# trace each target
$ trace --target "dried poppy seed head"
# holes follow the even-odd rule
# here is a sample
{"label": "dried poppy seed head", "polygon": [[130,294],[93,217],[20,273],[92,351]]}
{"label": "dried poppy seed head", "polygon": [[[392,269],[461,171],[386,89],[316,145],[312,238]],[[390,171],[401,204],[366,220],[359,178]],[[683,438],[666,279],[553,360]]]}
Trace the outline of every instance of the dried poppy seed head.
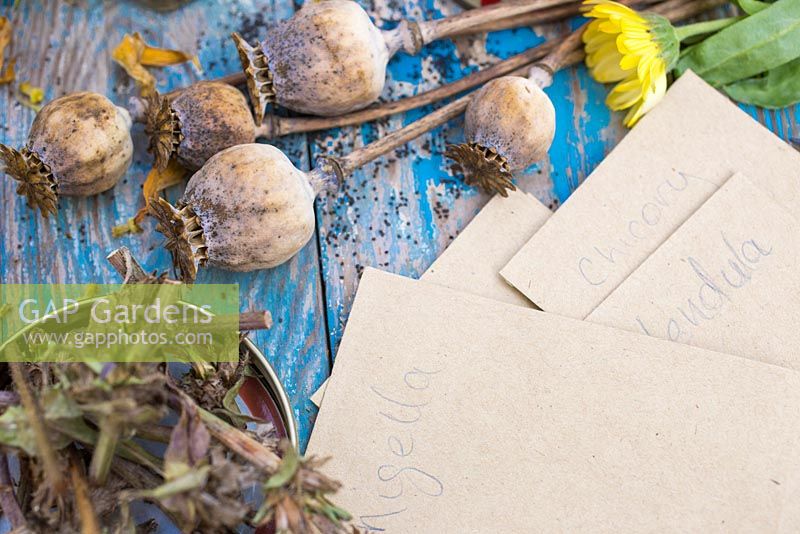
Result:
{"label": "dried poppy seed head", "polygon": [[17,191],[26,196],[32,208],[39,207],[44,215],[55,212],[55,194],[62,195],[89,196],[105,191],[114,186],[127,170],[132,160],[133,146],[130,134],[131,119],[127,111],[116,106],[104,96],[88,92],[72,93],[52,101],[42,108],[33,122],[25,148],[18,151],[5,147],[0,154],[6,172],[21,183]]}
{"label": "dried poppy seed head", "polygon": [[[551,101],[538,85],[527,78],[512,76],[505,76],[489,82],[474,94],[465,114],[465,136],[472,151],[453,152],[453,157],[473,184],[487,179],[478,175],[483,172],[490,171],[493,166],[492,161],[500,159],[504,168],[497,168],[496,176],[524,169],[545,156],[554,138],[555,126],[555,111]],[[486,158],[475,157],[479,152],[485,154]]]}
{"label": "dried poppy seed head", "polygon": [[150,150],[154,155],[158,167],[164,169],[173,155],[181,165],[191,171],[199,169],[215,154],[234,145],[253,143],[256,137],[256,127],[251,116],[246,99],[242,93],[230,85],[218,82],[198,82],[184,89],[171,101],[164,97],[154,96],[148,99],[146,132],[150,135]]}
{"label": "dried poppy seed head", "polygon": [[291,18],[279,23],[269,31],[266,40],[256,47],[249,46],[238,34],[234,36],[248,83],[257,123],[262,122],[266,106],[273,102],[293,110],[320,116],[333,116],[362,108],[375,101],[383,90],[386,68],[390,54],[384,35],[372,22],[367,14],[357,3],[350,0],[327,0],[307,3]]}
{"label": "dried poppy seed head", "polygon": [[214,155],[231,146],[255,142],[256,136],[256,126],[251,115],[245,96],[237,89],[227,84],[216,82],[199,82],[180,92],[171,104],[180,122],[180,129],[183,136],[176,153],[179,163],[190,170],[198,170]]}
{"label": "dried poppy seed head", "polygon": [[313,234],[315,223],[313,204],[317,192],[309,180],[309,176],[296,168],[282,152],[273,146],[261,144],[246,144],[229,148],[212,157],[190,180],[178,208],[153,214],[159,219],[161,232],[166,234],[175,265],[192,279],[197,266],[207,261],[211,265],[234,271],[249,271],[277,266],[291,258],[306,244]]}

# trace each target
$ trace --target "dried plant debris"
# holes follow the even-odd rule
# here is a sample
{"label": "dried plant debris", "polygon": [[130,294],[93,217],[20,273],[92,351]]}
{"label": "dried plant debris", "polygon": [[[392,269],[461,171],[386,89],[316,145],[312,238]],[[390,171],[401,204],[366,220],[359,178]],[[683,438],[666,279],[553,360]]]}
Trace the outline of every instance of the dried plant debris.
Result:
{"label": "dried plant debris", "polygon": [[15,78],[15,73],[14,69],[15,63],[14,59],[10,59],[6,60],[5,55],[5,50],[11,42],[13,30],[11,23],[7,17],[0,17],[0,85],[12,82]]}
{"label": "dried plant debris", "polygon": [[156,82],[155,77],[144,67],[162,67],[180,64],[189,61],[193,63],[197,69],[201,70],[198,57],[181,51],[154,47],[147,44],[139,33],[124,34],[122,39],[112,53],[112,59],[120,65],[137,84],[142,95],[152,94],[155,90]]}
{"label": "dried plant debris", "polygon": [[170,160],[164,170],[154,166],[148,174],[143,185],[143,194],[145,205],[138,211],[136,215],[125,222],[112,228],[112,237],[118,238],[130,233],[138,233],[142,231],[141,224],[148,213],[149,206],[154,199],[158,198],[162,191],[174,185],[181,183],[188,174],[188,171],[174,160]]}
{"label": "dried plant debris", "polygon": [[[131,503],[142,500],[155,504],[184,532],[227,532],[244,526],[262,526],[274,520],[279,532],[346,532],[349,515],[328,500],[340,485],[319,472],[322,461],[301,458],[290,445],[277,443],[267,424],[245,426],[230,409],[230,400],[246,374],[247,363],[221,364],[193,370],[190,378],[175,379],[162,364],[10,364],[14,383],[0,416],[0,442],[7,453],[15,455],[20,463],[20,477],[14,482],[0,460],[0,486],[4,513],[17,531],[42,532],[138,532],[152,528],[152,524],[136,525],[132,523]],[[160,457],[152,454],[147,442],[162,440],[165,451]],[[165,428],[168,414],[178,414],[177,421]],[[258,490],[264,499],[247,499]]]}
{"label": "dried plant debris", "polygon": [[[301,458],[290,444],[278,442],[272,423],[240,413],[234,399],[250,371],[248,352],[242,349],[240,361],[225,363],[195,362],[188,374],[173,375],[169,366],[159,363],[134,363],[0,364],[0,507],[16,533],[111,532],[120,534],[154,532],[158,525],[152,520],[136,525],[130,505],[140,500],[158,506],[173,524],[185,532],[237,532],[242,526],[259,527],[274,520],[280,533],[351,533],[348,514],[331,503],[330,497],[340,486],[320,472],[321,462],[313,458]],[[146,273],[126,248],[119,248],[107,258],[126,283],[178,284],[164,275]],[[19,477],[13,481],[7,463],[12,454],[19,464]],[[262,318],[260,328],[269,328],[270,321]]]}

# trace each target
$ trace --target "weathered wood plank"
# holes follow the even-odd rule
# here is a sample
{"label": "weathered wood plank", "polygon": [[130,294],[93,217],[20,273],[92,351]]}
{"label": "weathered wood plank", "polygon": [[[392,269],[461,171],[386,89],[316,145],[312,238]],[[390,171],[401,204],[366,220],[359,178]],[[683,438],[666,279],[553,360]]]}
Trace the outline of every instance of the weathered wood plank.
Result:
{"label": "weathered wood plank", "polygon": [[[250,39],[265,35],[267,22],[290,16],[294,8],[289,0],[197,1],[174,13],[157,13],[130,2],[84,1],[73,7],[63,0],[22,1],[12,15],[15,31],[12,54],[17,58],[18,78],[46,88],[48,100],[76,90],[91,90],[103,93],[122,106],[134,89],[128,77],[110,60],[110,52],[125,32],[140,31],[148,42],[198,53],[206,73],[198,73],[190,66],[173,67],[157,72],[160,90],[170,90],[203,77],[219,76],[239,70],[238,59],[228,36],[232,30],[243,30]],[[144,233],[113,240],[110,228],[132,216],[141,204],[141,186],[151,161],[140,126],[134,129],[135,163],[123,181],[114,189],[95,198],[81,199],[62,198],[57,219],[46,222],[31,213],[9,179],[0,181],[0,193],[4,208],[0,213],[0,270],[3,282],[62,282],[117,281],[117,277],[105,262],[106,253],[121,245],[127,245],[148,269],[168,269],[169,257],[158,249],[162,238],[148,221]],[[208,269],[198,281],[240,284],[242,309],[261,308],[270,310],[276,322],[272,330],[255,334],[254,339],[275,366],[293,402],[303,445],[307,439],[315,411],[307,398],[327,375],[329,366],[317,245],[313,240],[295,259],[277,269],[241,275]],[[0,142],[20,147],[35,113],[17,103],[7,87],[0,88],[0,116],[3,126]],[[304,136],[295,136],[278,143],[299,167],[309,166]],[[168,193],[173,201],[179,197],[182,186]]]}

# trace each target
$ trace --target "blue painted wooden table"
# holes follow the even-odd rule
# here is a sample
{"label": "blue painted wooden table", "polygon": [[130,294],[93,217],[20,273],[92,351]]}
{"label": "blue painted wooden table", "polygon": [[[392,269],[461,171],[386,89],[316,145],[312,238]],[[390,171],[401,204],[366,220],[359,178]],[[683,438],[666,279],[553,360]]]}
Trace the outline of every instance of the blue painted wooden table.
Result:
{"label": "blue painted wooden table", "polygon": [[[363,268],[371,266],[414,277],[423,272],[489,198],[462,185],[442,155],[446,143],[462,140],[461,122],[456,120],[357,172],[338,193],[318,200],[316,236],[293,261],[276,269],[239,275],[211,269],[203,272],[198,282],[239,283],[243,309],[269,309],[276,322],[272,330],[252,336],[276,367],[293,403],[304,447],[317,412],[307,398],[328,375]],[[76,90],[97,90],[123,106],[135,89],[125,74],[111,61],[110,52],[126,32],[140,31],[149,43],[197,53],[204,69],[202,74],[185,65],[156,71],[161,91],[238,71],[238,59],[228,34],[237,29],[249,40],[264,37],[271,23],[290,16],[297,7],[290,0],[197,0],[175,12],[155,13],[131,1],[72,0],[21,0],[15,9],[2,8],[14,25],[14,39],[10,51],[17,60],[17,79],[46,88],[48,100]],[[90,199],[61,198],[58,216],[46,222],[27,208],[11,180],[0,179],[0,270],[2,282],[115,282],[119,280],[104,259],[109,251],[126,244],[149,270],[169,268],[169,257],[159,248],[162,238],[148,222],[143,233],[113,239],[110,228],[125,221],[141,206],[141,185],[152,162],[140,127],[134,130],[135,162],[125,179],[110,191]],[[624,135],[620,114],[610,113],[603,104],[607,88],[590,81],[583,67],[560,72],[548,92],[557,110],[557,134],[548,160],[518,176],[518,184],[553,207],[563,202]],[[458,78],[485,65],[518,52],[568,28],[563,24],[435,43],[415,57],[401,54],[391,61],[384,98],[393,99],[423,91]],[[345,153],[429,112],[429,107],[360,127],[287,137],[276,143],[299,167],[307,169],[317,155],[329,152]],[[380,27],[392,27],[401,18],[438,18],[461,10],[452,0],[380,0],[364,5]],[[35,113],[20,104],[9,86],[0,88],[0,143],[22,146]],[[782,138],[797,137],[800,108],[771,112],[747,109]],[[180,185],[167,192],[171,202],[180,197]]]}

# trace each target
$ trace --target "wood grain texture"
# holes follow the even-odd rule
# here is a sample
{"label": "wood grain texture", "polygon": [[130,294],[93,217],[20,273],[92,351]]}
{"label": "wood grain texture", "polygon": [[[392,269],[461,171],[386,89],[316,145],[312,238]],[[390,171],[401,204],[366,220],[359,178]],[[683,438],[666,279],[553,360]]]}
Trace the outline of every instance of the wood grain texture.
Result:
{"label": "wood grain texture", "polygon": [[[159,90],[167,91],[204,77],[216,77],[239,69],[237,54],[228,37],[232,30],[244,30],[249,38],[264,37],[269,21],[290,17],[294,9],[290,2],[251,1],[196,1],[173,13],[157,13],[130,2],[103,2],[96,0],[69,3],[55,0],[23,0],[14,12],[7,11],[13,19],[15,30],[12,53],[17,58],[18,78],[46,88],[48,100],[76,90],[92,90],[106,94],[120,106],[134,90],[128,77],[110,60],[110,52],[126,32],[139,31],[149,43],[198,53],[205,72],[201,74],[188,65],[156,70]],[[10,179],[0,179],[0,193],[4,209],[0,211],[0,270],[3,282],[118,282],[118,278],[104,258],[119,245],[127,245],[147,269],[167,270],[170,258],[158,248],[162,239],[148,220],[143,233],[113,240],[110,229],[135,214],[141,203],[141,186],[152,161],[144,149],[147,145],[140,126],[134,128],[135,162],[126,177],[111,191],[89,199],[61,198],[58,216],[46,222],[30,211]],[[325,331],[320,266],[316,244],[313,240],[294,260],[274,270],[238,275],[211,269],[204,272],[198,282],[239,283],[241,308],[270,310],[276,323],[271,330],[252,335],[278,372],[293,403],[303,445],[307,440],[316,410],[307,399],[328,374],[330,365]],[[16,146],[23,144],[35,112],[20,105],[6,86],[0,89],[1,142]],[[300,168],[308,168],[305,137],[296,135],[278,144]],[[168,192],[174,202],[183,190],[181,185]]]}
{"label": "wood grain texture", "polygon": [[[317,202],[318,233],[312,241],[291,263],[270,271],[239,275],[208,269],[198,281],[240,283],[242,308],[263,308],[272,312],[276,326],[253,337],[275,366],[293,402],[304,446],[316,413],[307,398],[329,373],[330,355],[338,346],[363,267],[370,266],[416,277],[425,270],[489,198],[463,185],[442,156],[446,143],[462,141],[461,120],[456,120],[361,170],[348,180],[338,194],[326,196]],[[239,29],[249,41],[265,35],[270,22],[290,16],[296,6],[289,0],[196,0],[174,13],[154,13],[130,1],[75,0],[23,0],[12,14],[15,30],[12,52],[17,59],[19,78],[46,87],[48,99],[79,89],[98,90],[123,105],[133,89],[127,77],[110,61],[110,51],[125,32],[140,31],[149,42],[198,53],[205,71],[202,75],[186,65],[158,71],[159,90],[170,90],[201,78],[236,72],[239,64],[228,34]],[[116,281],[116,276],[105,262],[107,252],[127,244],[148,269],[167,269],[169,257],[157,248],[162,241],[149,222],[143,234],[112,240],[109,229],[133,215],[140,205],[140,188],[151,161],[140,128],[135,129],[135,163],[125,179],[112,191],[90,199],[61,199],[59,217],[46,223],[31,214],[9,180],[0,179],[0,273],[3,282]],[[557,109],[557,133],[548,159],[518,176],[519,185],[554,207],[565,200],[625,134],[619,113],[610,113],[603,102],[609,89],[591,81],[583,67],[560,72],[548,91]],[[384,100],[430,89],[576,26],[576,22],[542,28],[507,31],[483,37],[433,43],[415,57],[400,53],[390,64]],[[299,167],[308,168],[310,159],[324,153],[345,153],[429,112],[429,107],[360,127],[289,137],[278,143]],[[375,0],[362,3],[380,28],[391,28],[403,17],[421,20],[460,11],[454,0]],[[18,104],[7,86],[0,89],[0,142],[21,146],[35,113]],[[777,111],[746,110],[784,139],[799,138],[800,107]],[[183,188],[177,187],[167,195],[174,201]]]}

